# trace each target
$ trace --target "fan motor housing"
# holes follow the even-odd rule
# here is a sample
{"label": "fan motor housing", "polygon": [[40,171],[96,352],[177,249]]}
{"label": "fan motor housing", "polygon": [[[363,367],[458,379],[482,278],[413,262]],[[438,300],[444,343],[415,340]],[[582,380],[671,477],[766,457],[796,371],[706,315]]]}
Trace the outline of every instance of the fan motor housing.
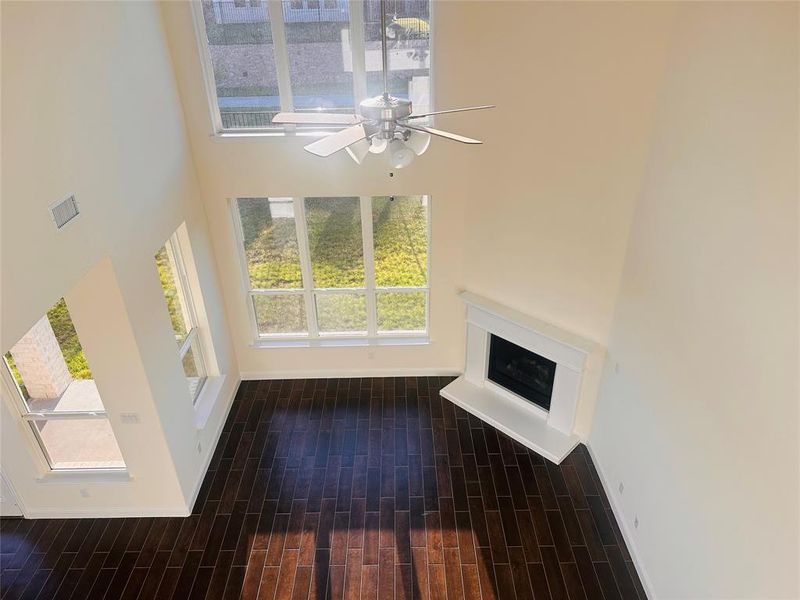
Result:
{"label": "fan motor housing", "polygon": [[364,119],[375,122],[379,124],[381,137],[388,139],[394,138],[394,133],[397,120],[404,118],[410,115],[412,111],[412,104],[410,100],[388,96],[379,96],[362,101],[359,106],[359,112]]}

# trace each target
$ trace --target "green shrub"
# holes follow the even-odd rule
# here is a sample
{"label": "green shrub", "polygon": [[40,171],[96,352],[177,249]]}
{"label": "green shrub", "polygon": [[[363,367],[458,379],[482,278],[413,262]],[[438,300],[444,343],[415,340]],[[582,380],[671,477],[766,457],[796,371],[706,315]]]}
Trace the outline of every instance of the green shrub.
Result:
{"label": "green shrub", "polygon": [[60,347],[71,376],[76,379],[91,379],[92,375],[64,299],[62,298],[46,313]]}

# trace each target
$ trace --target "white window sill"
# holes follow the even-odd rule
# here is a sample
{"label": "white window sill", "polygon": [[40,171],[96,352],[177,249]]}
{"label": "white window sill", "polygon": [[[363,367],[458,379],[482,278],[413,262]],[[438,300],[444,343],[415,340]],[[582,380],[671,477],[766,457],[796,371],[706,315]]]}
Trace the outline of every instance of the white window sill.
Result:
{"label": "white window sill", "polygon": [[207,377],[200,392],[194,404],[195,418],[195,425],[196,429],[200,430],[204,428],[221,392],[227,375],[222,375],[211,377]]}
{"label": "white window sill", "polygon": [[313,339],[283,338],[261,339],[257,340],[250,345],[254,348],[322,348],[382,346],[414,346],[430,344],[430,337],[423,335],[413,337],[350,338],[342,337],[317,338]]}
{"label": "white window sill", "polygon": [[259,129],[225,130],[212,133],[210,137],[215,140],[236,140],[252,138],[277,139],[292,137],[300,137],[317,138],[334,133],[339,130],[335,128],[326,130],[313,130],[285,131],[278,129]]}
{"label": "white window sill", "polygon": [[127,469],[74,469],[70,470],[58,470],[48,471],[36,479],[37,483],[50,485],[54,484],[111,483],[125,483],[129,482],[133,479]]}

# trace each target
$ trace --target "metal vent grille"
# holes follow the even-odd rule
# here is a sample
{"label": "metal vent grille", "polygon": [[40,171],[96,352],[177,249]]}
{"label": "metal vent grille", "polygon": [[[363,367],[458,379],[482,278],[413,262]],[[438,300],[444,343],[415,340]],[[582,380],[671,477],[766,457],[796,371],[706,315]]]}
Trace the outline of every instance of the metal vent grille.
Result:
{"label": "metal vent grille", "polygon": [[58,229],[62,228],[79,214],[78,206],[74,196],[70,196],[51,208],[53,218]]}

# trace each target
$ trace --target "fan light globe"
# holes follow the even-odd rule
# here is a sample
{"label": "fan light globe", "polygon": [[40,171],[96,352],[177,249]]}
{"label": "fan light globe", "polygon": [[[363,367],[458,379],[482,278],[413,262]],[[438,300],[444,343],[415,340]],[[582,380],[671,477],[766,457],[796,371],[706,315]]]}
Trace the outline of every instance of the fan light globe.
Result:
{"label": "fan light globe", "polygon": [[371,145],[368,151],[374,154],[378,154],[382,153],[387,149],[388,145],[388,140],[376,136],[371,139]]}
{"label": "fan light globe", "polygon": [[406,167],[411,164],[415,156],[414,151],[410,148],[401,140],[392,140],[389,145],[389,162],[392,167],[398,169]]}
{"label": "fan light globe", "polygon": [[412,131],[406,143],[407,146],[418,156],[423,154],[428,148],[430,144],[431,138],[430,134],[424,133],[425,132]]}

